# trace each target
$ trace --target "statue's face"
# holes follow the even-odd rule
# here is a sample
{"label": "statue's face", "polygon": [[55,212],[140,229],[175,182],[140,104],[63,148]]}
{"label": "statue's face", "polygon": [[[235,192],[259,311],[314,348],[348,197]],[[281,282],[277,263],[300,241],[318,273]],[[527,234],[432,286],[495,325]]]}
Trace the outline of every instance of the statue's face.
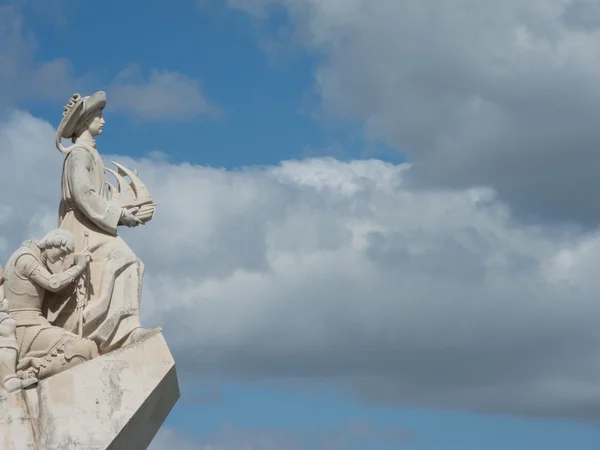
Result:
{"label": "statue's face", "polygon": [[47,261],[51,264],[64,260],[64,258],[71,253],[64,247],[53,247],[45,250]]}
{"label": "statue's face", "polygon": [[101,134],[103,130],[102,129],[105,123],[105,121],[100,112],[98,115],[94,116],[89,126],[89,131],[92,136],[97,136]]}

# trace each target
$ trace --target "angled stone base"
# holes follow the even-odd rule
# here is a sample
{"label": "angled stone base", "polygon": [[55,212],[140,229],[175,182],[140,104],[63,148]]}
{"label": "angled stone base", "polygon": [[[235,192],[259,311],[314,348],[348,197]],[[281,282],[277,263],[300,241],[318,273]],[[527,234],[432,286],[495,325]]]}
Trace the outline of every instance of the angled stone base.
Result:
{"label": "angled stone base", "polygon": [[174,361],[160,331],[142,341],[105,355],[42,381],[37,386],[0,399],[0,450],[145,450],[179,397],[179,390]]}

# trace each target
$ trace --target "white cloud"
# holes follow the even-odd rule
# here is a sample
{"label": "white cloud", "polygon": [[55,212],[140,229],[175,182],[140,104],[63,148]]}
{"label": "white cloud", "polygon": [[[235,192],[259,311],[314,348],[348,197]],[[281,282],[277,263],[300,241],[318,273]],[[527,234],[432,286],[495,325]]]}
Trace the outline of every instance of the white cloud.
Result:
{"label": "white cloud", "polygon": [[214,114],[219,110],[205,98],[199,82],[180,73],[164,70],[152,70],[148,79],[144,79],[138,66],[132,65],[120,73],[108,90],[111,97],[111,108],[127,111],[143,121],[160,121],[165,119],[188,120],[200,114]]}
{"label": "white cloud", "polygon": [[[600,416],[600,331],[598,327],[600,280],[596,274],[600,256],[600,232],[579,233],[566,228],[525,226],[515,220],[508,209],[487,189],[446,190],[413,188],[405,181],[415,167],[390,165],[376,160],[343,163],[329,158],[284,162],[279,166],[230,171],[186,164],[174,165],[161,158],[135,161],[123,156],[106,156],[139,171],[159,205],[153,222],[122,234],[147,264],[143,303],[144,324],[163,326],[184,379],[290,380],[306,384],[315,380],[331,383],[364,400],[403,406],[409,405],[569,417]],[[5,170],[0,180],[0,212],[4,241],[0,241],[0,259],[4,261],[21,240],[55,226],[62,156],[53,148],[53,130],[48,123],[19,112],[0,126],[0,160]]]}
{"label": "white cloud", "polygon": [[[600,57],[596,49],[600,34],[600,3],[596,0],[513,0],[490,2],[474,0],[426,0],[415,2],[387,0],[229,0],[229,4],[259,17],[268,17],[269,6],[288,12],[294,32],[286,33],[312,53],[319,55],[314,87],[323,100],[324,109],[336,117],[362,121],[367,138],[380,139],[421,163],[412,175],[419,184],[467,188],[473,185],[491,185],[520,214],[592,224],[600,221],[600,206],[594,194],[600,189],[596,168],[600,166],[600,128],[596,125],[600,110]],[[275,30],[272,38],[281,39],[281,31]]]}

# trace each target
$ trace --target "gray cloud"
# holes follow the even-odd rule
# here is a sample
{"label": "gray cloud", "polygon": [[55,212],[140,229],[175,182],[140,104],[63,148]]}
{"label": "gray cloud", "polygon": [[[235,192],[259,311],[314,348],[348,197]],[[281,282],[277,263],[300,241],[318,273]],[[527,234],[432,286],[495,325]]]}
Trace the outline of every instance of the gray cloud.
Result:
{"label": "gray cloud", "polygon": [[110,87],[111,103],[114,109],[126,111],[141,120],[150,122],[168,119],[181,120],[188,120],[203,114],[218,114],[218,108],[210,103],[205,97],[198,81],[176,72],[152,70],[148,79],[144,79],[138,66],[132,65],[120,73]]}
{"label": "gray cloud", "polygon": [[322,98],[324,110],[338,118],[362,121],[367,139],[380,139],[419,163],[411,173],[412,181],[420,185],[466,188],[475,185],[492,186],[521,218],[571,221],[594,226],[600,219],[600,207],[594,195],[600,188],[596,167],[600,167],[600,128],[596,123],[600,113],[600,58],[597,54],[599,5],[597,0],[512,0],[497,2],[427,0],[415,2],[356,0],[345,2],[330,0],[229,0],[230,5],[260,17],[266,17],[270,7],[284,7],[295,29],[292,35],[295,42],[324,57],[315,77],[315,88]]}
{"label": "gray cloud", "polygon": [[[119,155],[106,156],[138,171],[160,205],[151,224],[121,233],[147,265],[142,307],[146,326],[162,325],[177,361],[184,385],[194,380],[288,381],[300,384],[314,380],[333,385],[362,400],[404,406],[424,406],[547,416],[600,417],[600,331],[598,327],[600,281],[595,273],[600,261],[600,233],[549,226],[527,226],[520,223],[490,189],[415,189],[407,181],[414,167],[390,165],[377,160],[341,162],[328,158],[283,162],[280,166],[229,171],[185,164],[173,165],[161,158],[135,160]],[[10,121],[0,124],[0,162],[7,169],[0,181],[1,261],[5,261],[22,239],[38,236],[55,225],[62,157],[52,146],[54,130],[47,122],[16,112]]]}
{"label": "gray cloud", "polygon": [[34,35],[17,6],[2,5],[0,9],[0,109],[4,112],[10,107],[23,101],[34,100],[64,100],[72,93],[72,89],[80,89],[86,82],[88,76],[80,77],[74,76],[72,65],[67,58],[61,57],[41,62],[36,59],[36,53],[38,49],[38,43]]}
{"label": "gray cloud", "polygon": [[[92,85],[98,84],[99,80],[92,74],[76,76],[70,61],[63,56],[45,61],[39,61],[37,55],[39,44],[22,11],[25,5],[18,3],[12,6],[0,6],[0,113],[6,113],[16,105],[21,105],[28,101],[57,100],[64,103],[75,92],[84,92]],[[187,120],[203,114],[214,115],[219,113],[219,109],[205,98],[198,81],[176,72],[155,69],[149,72],[148,77],[144,77],[139,66],[133,64],[120,72],[108,85],[108,89],[113,109],[125,112],[142,121],[151,122],[163,120]],[[33,10],[30,14],[44,14],[50,17],[58,17],[64,8],[62,6],[41,4],[36,1],[30,6]]]}
{"label": "gray cloud", "polygon": [[588,31],[597,31],[600,27],[600,3],[596,0],[578,0],[567,4],[562,15],[563,22],[568,26],[577,29],[579,28]]}

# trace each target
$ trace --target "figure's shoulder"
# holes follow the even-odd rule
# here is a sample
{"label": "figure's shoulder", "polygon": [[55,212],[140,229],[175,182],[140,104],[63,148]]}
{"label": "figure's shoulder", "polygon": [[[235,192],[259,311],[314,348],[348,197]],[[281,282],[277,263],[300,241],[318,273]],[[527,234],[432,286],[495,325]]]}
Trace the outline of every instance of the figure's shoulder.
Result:
{"label": "figure's shoulder", "polygon": [[38,260],[40,255],[31,247],[32,241],[28,240],[23,242],[19,248],[14,252],[11,259],[16,262],[21,260],[25,257],[26,260],[30,260],[32,258]]}
{"label": "figure's shoulder", "polygon": [[21,246],[13,255],[12,260],[14,269],[17,275],[22,276],[28,277],[41,263],[40,257],[35,251],[30,248],[26,246]]}
{"label": "figure's shoulder", "polygon": [[76,144],[71,147],[69,152],[66,156],[65,161],[66,164],[80,163],[83,162],[88,163],[94,159],[92,152],[92,150],[85,146]]}
{"label": "figure's shoulder", "polygon": [[25,248],[20,248],[22,249],[17,250],[14,255],[14,260],[16,265],[21,264],[28,262],[32,260],[38,260],[37,256],[34,252],[29,249]]}
{"label": "figure's shoulder", "polygon": [[4,268],[4,277],[5,281],[12,278],[16,275],[19,276],[22,271],[21,269],[26,266],[34,266],[40,261],[35,254],[27,245],[30,241],[24,241],[18,249],[13,252],[9,258]]}
{"label": "figure's shoulder", "polygon": [[67,159],[68,157],[79,156],[91,156],[91,149],[86,146],[78,144],[74,144],[74,145],[70,147],[69,153],[67,155]]}

